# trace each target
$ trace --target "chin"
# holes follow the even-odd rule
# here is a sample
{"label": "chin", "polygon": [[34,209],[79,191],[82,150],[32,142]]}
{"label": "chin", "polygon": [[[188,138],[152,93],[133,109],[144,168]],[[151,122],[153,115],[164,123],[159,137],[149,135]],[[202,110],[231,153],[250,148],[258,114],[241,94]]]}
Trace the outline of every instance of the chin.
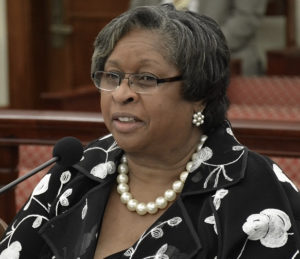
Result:
{"label": "chin", "polygon": [[125,151],[126,152],[137,152],[141,150],[141,141],[139,141],[136,137],[136,136],[131,137],[129,136],[120,136],[118,133],[117,135],[113,133],[113,136],[117,143],[119,147]]}

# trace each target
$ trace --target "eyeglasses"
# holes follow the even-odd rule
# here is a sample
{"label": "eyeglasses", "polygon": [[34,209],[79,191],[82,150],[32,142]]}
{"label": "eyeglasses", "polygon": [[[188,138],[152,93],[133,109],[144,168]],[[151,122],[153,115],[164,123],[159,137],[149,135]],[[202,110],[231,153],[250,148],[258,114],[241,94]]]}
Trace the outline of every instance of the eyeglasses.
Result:
{"label": "eyeglasses", "polygon": [[[93,81],[96,87],[101,90],[108,91],[113,91],[117,89],[120,85],[123,79],[128,79],[128,83],[130,88],[137,93],[149,93],[153,91],[158,85],[167,82],[171,82],[178,81],[182,80],[182,76],[178,76],[174,77],[160,79],[151,74],[147,73],[139,74],[131,74],[127,73],[96,71],[92,76]],[[129,77],[125,77],[126,74]]]}

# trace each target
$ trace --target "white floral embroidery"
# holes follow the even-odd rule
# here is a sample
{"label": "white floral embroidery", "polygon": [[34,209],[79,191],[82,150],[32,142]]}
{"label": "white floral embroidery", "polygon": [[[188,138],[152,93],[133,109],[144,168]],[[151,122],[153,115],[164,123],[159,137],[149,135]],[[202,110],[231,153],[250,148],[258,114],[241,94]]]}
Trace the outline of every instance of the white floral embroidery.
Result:
{"label": "white floral embroidery", "polygon": [[281,210],[277,209],[266,209],[257,214],[253,214],[249,216],[245,222],[242,227],[243,230],[248,236],[240,253],[237,259],[241,257],[246,246],[248,240],[256,241],[259,240],[262,245],[268,248],[278,248],[283,246],[287,243],[288,239],[288,235],[292,235],[292,233],[286,233],[291,227],[291,223],[289,217],[286,213]]}
{"label": "white floral embroidery", "polygon": [[35,188],[34,187],[33,195],[39,195],[46,192],[48,189],[50,178],[51,177],[50,174],[46,174],[48,175],[45,175]]}
{"label": "white floral embroidery", "polygon": [[72,191],[72,188],[70,188],[66,190],[59,198],[59,200],[56,205],[56,215],[58,215],[58,208],[59,204],[60,204],[65,207],[68,206],[69,206],[69,202],[68,198],[72,193],[73,189]]}
{"label": "white floral embroidery", "polygon": [[291,259],[297,258],[295,257],[299,254],[299,250],[296,251],[296,252]]}
{"label": "white floral embroidery", "polygon": [[278,166],[279,165],[273,164],[273,170],[277,177],[279,181],[283,182],[287,182],[290,183],[293,188],[298,192],[298,188],[295,185],[282,171]]}
{"label": "white floral embroidery", "polygon": [[232,148],[233,151],[240,151],[244,149],[244,146],[238,145],[234,146]]}
{"label": "white floral embroidery", "polygon": [[236,138],[231,128],[229,126],[227,129],[226,127],[226,132],[230,135],[239,143],[239,142]]}
{"label": "white floral embroidery", "polygon": [[0,255],[0,259],[19,259],[20,257],[20,251],[22,250],[22,246],[20,242],[18,241],[14,241],[13,243],[4,250],[2,252]]}
{"label": "white floral embroidery", "polygon": [[180,217],[175,217],[167,221],[167,223],[168,225],[174,227],[172,226],[176,226],[182,222],[182,218]]}
{"label": "white floral embroidery", "polygon": [[101,163],[93,167],[91,171],[91,174],[101,179],[105,179],[108,174],[112,174],[115,173],[116,169],[115,163],[113,161],[109,161],[105,163]]}
{"label": "white floral embroidery", "polygon": [[203,161],[203,165],[204,163],[205,165],[215,167],[210,173],[207,177],[203,185],[203,187],[205,190],[208,186],[208,184],[212,177],[215,175],[214,185],[213,186],[214,188],[218,186],[219,182],[219,179],[221,172],[226,181],[233,181],[233,179],[227,175],[225,168],[225,166],[228,166],[235,163],[240,159],[242,158],[245,151],[243,149],[242,151],[236,159],[225,164],[218,164],[220,165],[213,164]]}
{"label": "white floral embroidery", "polygon": [[[221,199],[222,199],[228,194],[228,190],[222,188],[222,189],[216,191],[215,195],[211,196],[214,197],[213,202],[215,209],[218,210],[220,208],[221,204]],[[215,233],[218,234],[216,223],[215,217],[216,216],[212,215],[208,217],[204,220],[205,223],[212,224],[214,228]]]}
{"label": "white floral embroidery", "polygon": [[68,189],[61,195],[59,199],[59,203],[63,206],[69,206],[69,202],[68,198],[72,193],[73,190],[71,188],[69,189]]}
{"label": "white floral embroidery", "polygon": [[212,157],[213,153],[213,152],[209,147],[205,147],[199,150],[195,155],[193,160],[193,164],[190,170],[190,172],[192,172],[198,168],[199,168],[202,163],[208,160]]}
{"label": "white floral embroidery", "polygon": [[[85,149],[84,152],[85,153],[91,150],[101,150],[106,153],[108,153],[117,149],[119,149],[119,147],[116,142],[115,140],[110,147],[106,150],[102,148],[97,146]],[[101,140],[105,139],[106,138],[111,137],[111,133],[110,135],[108,135],[100,139]]]}
{"label": "white floral embroidery", "polygon": [[227,130],[226,131],[229,135],[234,136],[232,129],[229,127],[225,129]]}
{"label": "white floral embroidery", "polygon": [[124,252],[124,256],[129,257],[131,257],[135,251],[134,248],[130,247],[132,248],[127,249],[125,253]]}
{"label": "white floral embroidery", "polygon": [[216,223],[215,216],[213,215],[208,217],[204,220],[205,223],[212,224],[214,228],[215,233],[218,234]]}
{"label": "white floral embroidery", "polygon": [[168,246],[167,244],[164,244],[157,252],[155,255],[154,259],[169,259],[169,256],[165,254],[166,250],[167,252]]}
{"label": "white floral embroidery", "polygon": [[[29,207],[33,199],[37,201],[38,200],[34,199],[34,196],[36,196],[46,192],[48,189],[48,187],[51,175],[49,174],[48,174],[44,176],[34,189],[30,198],[26,205],[24,207],[24,211],[26,211]],[[44,208],[48,211],[46,207],[41,204]]]}
{"label": "white floral embroidery", "polygon": [[[137,250],[141,242],[150,234],[153,238],[157,239],[161,238],[164,234],[163,230],[162,229],[164,225],[167,225],[171,227],[174,227],[178,225],[183,221],[180,217],[175,217],[161,223],[142,235],[138,241],[135,247],[130,247],[124,254],[124,256],[129,257],[129,259],[131,259]],[[144,259],[154,258],[155,259],[169,259],[169,258],[165,253],[167,250],[168,246],[169,245],[165,244],[156,252],[156,254],[152,256],[146,257]]]}
{"label": "white floral embroidery", "polygon": [[88,208],[87,200],[87,198],[86,201],[84,208],[83,207],[81,215],[82,221],[86,216]]}
{"label": "white floral embroidery", "polygon": [[233,179],[229,177],[226,173],[225,166],[223,165],[219,165],[212,171],[211,171],[209,175],[206,179],[203,186],[206,190],[209,180],[214,176],[212,175],[216,174],[215,181],[213,187],[218,187],[219,177],[222,172],[224,178],[228,181],[232,181]]}
{"label": "white floral embroidery", "polygon": [[107,135],[100,137],[99,140],[103,140],[108,138],[112,136],[112,134],[107,134]]}
{"label": "white floral embroidery", "polygon": [[112,145],[108,148],[107,152],[110,152],[116,149],[119,149],[119,146],[118,146],[116,141],[114,141]]}
{"label": "white floral embroidery", "polygon": [[8,241],[8,246],[10,246],[10,241],[11,241],[13,236],[18,228],[22,223],[28,219],[32,218],[36,218],[35,219],[32,225],[33,228],[39,227],[42,222],[43,219],[47,221],[48,221],[48,218],[44,216],[36,214],[30,214],[23,218],[22,219],[20,222],[16,223],[16,221],[13,222],[9,230],[7,231],[6,232],[6,236],[0,241],[0,245],[4,243],[7,239]]}
{"label": "white floral embroidery", "polygon": [[60,180],[61,184],[65,184],[71,179],[71,175],[70,171],[66,171],[64,172],[63,172],[60,178]]}
{"label": "white floral embroidery", "polygon": [[244,232],[248,235],[249,240],[260,240],[261,244],[266,247],[273,248],[281,247],[285,245],[288,239],[288,235],[287,231],[291,228],[291,223],[288,215],[284,212],[280,210],[276,209],[265,209],[258,214],[254,214],[249,216],[244,224],[242,228]]}
{"label": "white floral embroidery", "polygon": [[228,190],[224,189],[221,189],[217,191],[213,197],[214,197],[213,203],[217,211],[220,207],[221,203],[221,199],[222,199],[228,194]]}
{"label": "white floral embroidery", "polygon": [[37,228],[41,226],[43,218],[41,216],[37,216],[35,220],[32,225],[33,228]]}
{"label": "white floral embroidery", "polygon": [[65,184],[70,181],[71,177],[71,175],[70,171],[65,171],[65,173],[64,171],[60,177],[60,182],[61,184],[57,194],[58,197],[59,195],[64,184]]}
{"label": "white floral embroidery", "polygon": [[153,229],[150,231],[152,237],[156,239],[158,239],[162,237],[164,233],[162,229],[163,228],[157,227]]}

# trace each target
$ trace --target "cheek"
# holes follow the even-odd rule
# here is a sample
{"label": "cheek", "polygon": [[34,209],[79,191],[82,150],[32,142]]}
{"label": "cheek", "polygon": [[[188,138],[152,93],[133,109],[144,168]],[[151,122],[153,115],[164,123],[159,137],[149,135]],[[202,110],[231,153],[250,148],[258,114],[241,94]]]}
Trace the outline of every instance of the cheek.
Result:
{"label": "cheek", "polygon": [[152,105],[151,114],[151,120],[155,125],[155,127],[160,127],[158,128],[166,127],[168,128],[174,125],[178,120],[182,120],[182,118],[180,118],[181,113],[180,111],[182,108],[180,103],[174,102],[176,103],[170,102],[165,102],[161,103],[157,103],[154,105]]}

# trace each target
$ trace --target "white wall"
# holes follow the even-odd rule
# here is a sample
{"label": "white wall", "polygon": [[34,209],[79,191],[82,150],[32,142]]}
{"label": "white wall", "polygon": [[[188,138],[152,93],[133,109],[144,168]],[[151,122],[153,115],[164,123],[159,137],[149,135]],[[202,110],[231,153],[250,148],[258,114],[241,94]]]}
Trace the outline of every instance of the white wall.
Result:
{"label": "white wall", "polygon": [[8,53],[7,45],[6,14],[6,0],[0,0],[0,107],[5,106],[9,104],[8,91],[8,62],[7,51]]}

